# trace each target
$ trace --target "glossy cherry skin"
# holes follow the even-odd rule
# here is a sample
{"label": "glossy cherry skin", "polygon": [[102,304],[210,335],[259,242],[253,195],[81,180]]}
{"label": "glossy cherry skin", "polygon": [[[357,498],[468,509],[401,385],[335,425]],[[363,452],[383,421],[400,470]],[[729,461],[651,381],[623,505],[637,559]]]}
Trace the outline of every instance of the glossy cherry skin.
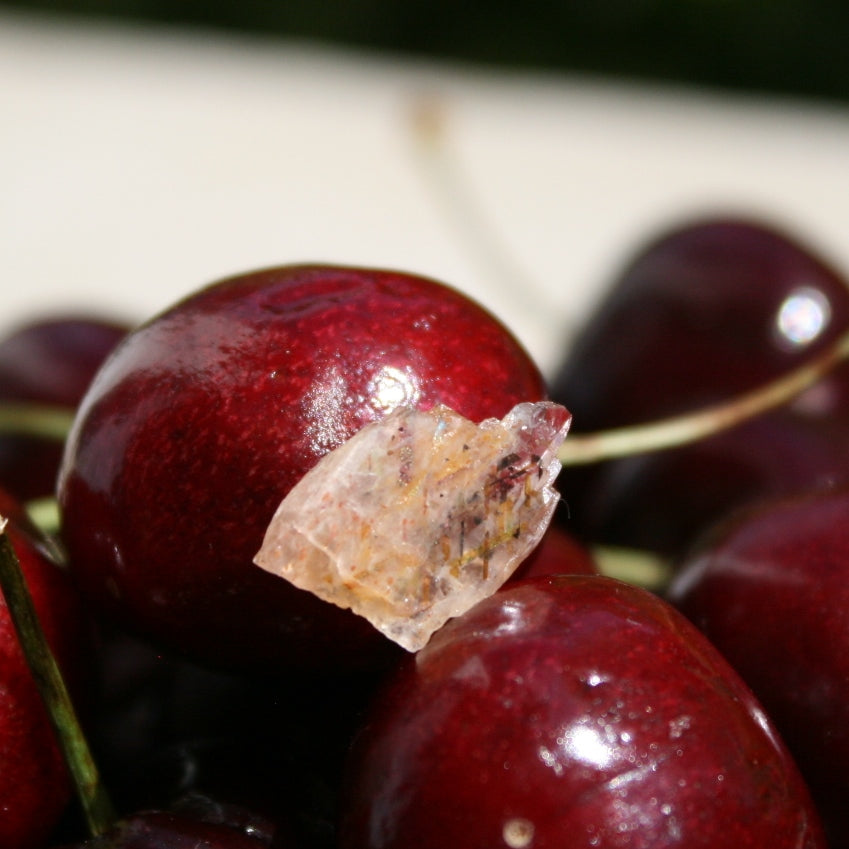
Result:
{"label": "glossy cherry skin", "polygon": [[620,847],[640,849],[671,847],[823,847],[821,829],[797,770],[750,691],[703,636],[670,606],[646,591],[604,577],[572,576],[528,580],[498,593],[446,625],[419,654],[405,663],[378,697],[352,753],[341,831],[342,849],[450,849]]}
{"label": "glossy cherry skin", "polygon": [[[764,223],[720,218],[694,221],[663,234],[642,249],[620,273],[571,348],[552,384],[552,396],[573,412],[573,433],[585,432],[658,419],[728,399],[759,386],[807,360],[849,326],[849,290],[843,277],[798,239]],[[840,456],[849,444],[849,371],[845,365],[780,413],[781,420],[709,439],[698,445],[643,458],[612,461],[587,470],[563,470],[561,488],[570,505],[573,528],[588,537],[620,545],[640,546],[675,554],[685,549],[702,527],[747,496],[790,491],[800,481],[807,487],[827,477],[846,478],[845,464],[828,460],[830,439],[845,447],[829,454]]]}
{"label": "glossy cherry skin", "polygon": [[[33,677],[30,672],[4,599],[0,592],[0,846],[21,849],[42,846],[71,799],[71,783]],[[81,687],[87,647],[86,628],[79,601],[69,578],[51,557],[35,529],[30,526],[19,505],[4,492],[0,492],[0,514],[10,520],[6,531],[18,558],[46,637],[70,686]]]}
{"label": "glossy cherry skin", "polygon": [[849,491],[843,490],[766,501],[740,511],[716,527],[685,562],[669,593],[670,599],[704,631],[756,693],[786,741],[833,828],[842,831],[844,841],[849,841],[849,654]]}
{"label": "glossy cherry skin", "polygon": [[[0,402],[30,402],[76,408],[102,362],[129,329],[118,320],[69,315],[59,315],[34,319],[12,330],[0,340]],[[0,439],[0,482],[12,494],[24,501],[54,494],[57,474],[62,454],[62,443],[30,436],[2,435]]]}
{"label": "glossy cherry skin", "polygon": [[251,564],[275,509],[294,483],[324,455],[365,425],[404,403],[426,408],[441,402],[473,420],[502,416],[518,402],[543,398],[545,383],[522,347],[498,321],[462,294],[431,280],[396,272],[321,266],[292,266],[227,279],[194,294],[132,333],[109,360],[87,394],[68,442],[59,484],[62,532],[76,578],[89,600],[131,628],[199,660],[241,669],[346,668],[375,665],[375,652],[395,657],[394,647],[363,620],[327,604]]}

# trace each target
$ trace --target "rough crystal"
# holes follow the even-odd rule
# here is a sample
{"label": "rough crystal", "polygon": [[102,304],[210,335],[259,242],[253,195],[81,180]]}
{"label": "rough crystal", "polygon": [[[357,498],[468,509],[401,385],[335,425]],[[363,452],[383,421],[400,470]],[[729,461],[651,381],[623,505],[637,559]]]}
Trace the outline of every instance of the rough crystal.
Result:
{"label": "rough crystal", "polygon": [[324,599],[363,616],[388,637],[412,652],[424,646],[434,631],[497,590],[541,539],[559,499],[552,485],[560,467],[556,454],[572,419],[564,407],[548,402],[518,404],[503,420],[489,419],[477,425],[442,405],[426,412],[406,406],[367,426],[321,460],[285,497],[271,521],[255,563]]}

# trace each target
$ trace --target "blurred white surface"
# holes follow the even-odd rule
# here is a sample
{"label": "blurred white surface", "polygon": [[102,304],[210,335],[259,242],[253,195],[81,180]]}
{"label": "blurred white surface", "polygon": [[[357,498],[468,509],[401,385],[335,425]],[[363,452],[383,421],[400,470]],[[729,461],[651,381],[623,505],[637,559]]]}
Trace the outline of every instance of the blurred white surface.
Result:
{"label": "blurred white surface", "polygon": [[[314,261],[394,267],[437,277],[474,295],[509,324],[546,371],[556,364],[574,326],[630,251],[662,227],[701,212],[732,211],[768,216],[809,238],[839,265],[849,270],[849,109],[605,84],[587,79],[501,74],[387,59],[282,42],[136,28],[89,27],[0,13],[0,287],[5,325],[41,312],[73,309],[118,313],[140,321],[198,286],[229,274],[273,264]],[[443,117],[441,148],[425,145],[412,117],[427,103]]]}

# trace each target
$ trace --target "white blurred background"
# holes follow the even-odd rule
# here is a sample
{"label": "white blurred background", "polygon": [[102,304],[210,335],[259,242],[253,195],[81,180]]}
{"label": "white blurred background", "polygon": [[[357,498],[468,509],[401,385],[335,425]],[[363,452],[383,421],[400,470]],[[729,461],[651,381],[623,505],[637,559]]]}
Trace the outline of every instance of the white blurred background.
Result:
{"label": "white blurred background", "polygon": [[845,269],[849,269],[849,107],[793,99],[610,80],[573,73],[487,69],[234,33],[169,29],[33,16],[0,8],[0,285],[3,326],[43,313],[73,310],[143,319],[199,286],[225,275],[274,264],[314,261],[394,267],[437,277],[475,296],[508,323],[547,372],[555,366],[577,323],[630,252],[664,226],[701,213],[727,211],[764,216],[799,232]]}

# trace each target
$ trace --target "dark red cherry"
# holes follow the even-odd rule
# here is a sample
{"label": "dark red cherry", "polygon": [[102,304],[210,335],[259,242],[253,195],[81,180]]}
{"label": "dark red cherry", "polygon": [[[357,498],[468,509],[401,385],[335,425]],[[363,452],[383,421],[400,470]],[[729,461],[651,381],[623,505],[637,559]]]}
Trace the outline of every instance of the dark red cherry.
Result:
{"label": "dark red cherry", "polygon": [[[849,327],[849,291],[843,278],[810,248],[792,236],[766,224],[734,219],[707,219],[676,228],[651,242],[624,268],[573,345],[553,383],[552,396],[571,409],[575,433],[622,426],[698,409],[760,386],[808,359]],[[743,499],[846,478],[845,464],[838,461],[849,445],[849,369],[843,366],[767,423],[753,424],[691,446],[637,459],[611,461],[589,470],[565,470],[560,479],[575,529],[597,540],[676,553],[685,548],[702,526]]]}
{"label": "dark red cherry", "polygon": [[756,693],[787,743],[834,829],[842,831],[844,841],[849,839],[849,655],[849,494],[846,489],[763,502],[742,510],[716,527],[684,564],[670,591],[670,599],[693,620],[710,638]]}
{"label": "dark red cherry", "polygon": [[849,297],[844,278],[795,238],[765,224],[733,219],[695,221],[663,234],[644,247],[622,271],[575,342],[555,384],[582,412],[582,430],[649,420],[690,409],[751,389],[782,373],[822,348],[849,324]]}
{"label": "dark red cherry", "polygon": [[[27,849],[42,846],[62,815],[71,797],[71,783],[35,682],[30,672],[2,593],[0,593],[0,846]],[[17,557],[48,641],[69,683],[78,690],[82,685],[87,652],[86,629],[79,601],[70,580],[53,559],[46,544],[28,522],[20,506],[6,492],[0,492],[0,515],[10,520],[6,532]]]}
{"label": "dark red cherry", "polygon": [[244,669],[373,667],[378,653],[394,660],[396,649],[363,620],[322,602],[251,564],[274,511],[294,483],[324,455],[365,425],[402,404],[428,408],[441,402],[474,420],[503,415],[518,402],[543,398],[546,389],[536,367],[505,327],[465,296],[434,281],[402,273],[337,267],[303,266],[266,270],[225,280],[198,292],[130,334],[101,370],[85,398],[67,447],[59,487],[63,535],[75,576],[89,601],[135,630],[197,659]]}
{"label": "dark red cherry", "polygon": [[498,592],[437,632],[425,648],[405,662],[378,697],[352,752],[341,830],[342,849],[464,849],[581,847],[647,849],[670,847],[766,847],[797,849],[825,846],[818,820],[795,766],[750,691],[706,639],[672,607],[649,592],[602,576],[534,578]]}
{"label": "dark red cherry", "polygon": [[[63,315],[52,317],[35,319],[12,330],[0,340],[0,402],[30,402],[76,408],[98,368],[128,329],[124,324],[113,320]],[[62,451],[62,443],[29,436],[5,434],[0,437],[0,482],[19,499],[24,500],[53,495]]]}

